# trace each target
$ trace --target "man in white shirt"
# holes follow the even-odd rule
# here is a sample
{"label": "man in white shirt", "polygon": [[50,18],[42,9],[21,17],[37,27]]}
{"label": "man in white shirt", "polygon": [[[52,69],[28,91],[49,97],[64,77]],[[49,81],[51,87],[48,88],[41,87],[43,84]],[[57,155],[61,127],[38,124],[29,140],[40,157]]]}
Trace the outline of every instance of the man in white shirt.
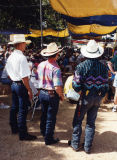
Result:
{"label": "man in white shirt", "polygon": [[29,98],[32,99],[32,91],[29,84],[29,77],[31,73],[30,70],[26,57],[23,54],[24,51],[26,47],[26,43],[30,43],[29,42],[28,40],[25,40],[25,36],[22,34],[19,34],[15,35],[11,35],[10,40],[11,38],[11,42],[8,43],[14,45],[15,49],[12,53],[7,60],[6,67],[7,72],[11,80],[13,81],[11,86],[12,94],[12,104],[10,112],[10,122],[11,130],[13,134],[19,133],[19,140],[34,140],[38,137],[28,134],[27,130],[26,119],[28,110],[28,106]]}

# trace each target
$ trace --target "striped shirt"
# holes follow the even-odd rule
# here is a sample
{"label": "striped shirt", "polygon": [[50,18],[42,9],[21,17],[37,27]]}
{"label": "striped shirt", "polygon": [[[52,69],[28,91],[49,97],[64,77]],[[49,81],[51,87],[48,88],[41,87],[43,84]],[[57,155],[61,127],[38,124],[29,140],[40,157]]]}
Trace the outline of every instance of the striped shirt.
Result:
{"label": "striped shirt", "polygon": [[37,68],[39,83],[39,88],[41,88],[49,90],[55,90],[55,86],[60,86],[64,85],[62,83],[61,71],[57,63],[54,61],[50,63],[47,59],[46,61],[42,62],[38,65],[38,70]]}
{"label": "striped shirt", "polygon": [[96,93],[101,93],[102,96],[104,96],[108,89],[108,70],[106,66],[100,62],[99,61],[98,59],[88,59],[78,65],[76,69],[72,83],[72,85],[75,91],[79,92],[81,89],[84,93],[85,92],[88,90],[91,92]]}

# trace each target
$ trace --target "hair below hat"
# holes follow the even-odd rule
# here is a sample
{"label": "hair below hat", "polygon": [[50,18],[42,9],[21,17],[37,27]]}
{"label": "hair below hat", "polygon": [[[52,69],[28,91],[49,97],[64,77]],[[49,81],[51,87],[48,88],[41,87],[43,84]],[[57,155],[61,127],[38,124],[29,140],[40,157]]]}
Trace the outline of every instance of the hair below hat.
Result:
{"label": "hair below hat", "polygon": [[102,47],[98,44],[97,44],[95,40],[90,40],[87,44],[86,46],[81,47],[81,52],[84,57],[91,58],[97,58],[101,56],[102,56],[102,55],[104,51],[103,47]]}

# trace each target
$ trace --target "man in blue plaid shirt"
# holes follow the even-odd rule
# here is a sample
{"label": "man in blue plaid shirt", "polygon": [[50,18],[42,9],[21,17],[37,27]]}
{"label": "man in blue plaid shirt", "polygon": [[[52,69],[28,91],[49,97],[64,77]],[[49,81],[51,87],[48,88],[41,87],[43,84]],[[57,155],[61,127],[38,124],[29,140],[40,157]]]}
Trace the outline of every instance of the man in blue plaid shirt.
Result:
{"label": "man in blue plaid shirt", "polygon": [[78,102],[74,116],[73,123],[73,131],[71,143],[71,147],[76,151],[80,150],[80,139],[82,132],[82,122],[86,113],[87,113],[87,118],[85,132],[84,149],[86,153],[90,153],[91,148],[95,132],[95,121],[96,119],[99,106],[102,99],[105,95],[108,90],[108,71],[106,66],[99,61],[99,57],[101,57],[104,51],[102,47],[97,44],[95,40],[90,40],[87,45],[88,46],[84,46],[81,48],[81,52],[84,57],[86,57],[86,60],[78,65],[77,65],[72,83],[73,89],[77,92],[81,92],[81,101],[80,99],[81,104],[79,106],[79,102]]}

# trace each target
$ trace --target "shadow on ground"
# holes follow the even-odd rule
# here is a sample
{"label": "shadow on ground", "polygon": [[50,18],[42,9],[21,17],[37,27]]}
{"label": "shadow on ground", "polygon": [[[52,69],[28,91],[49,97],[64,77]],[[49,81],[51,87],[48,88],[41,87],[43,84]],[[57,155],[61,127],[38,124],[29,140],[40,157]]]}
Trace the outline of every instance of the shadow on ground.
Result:
{"label": "shadow on ground", "polygon": [[[2,108],[0,111],[0,154],[1,160],[32,160],[50,160],[48,159],[55,160],[66,160],[66,158],[68,154],[73,155],[72,160],[76,160],[78,158],[77,157],[76,153],[68,146],[68,140],[71,139],[72,131],[72,122],[76,104],[72,104],[66,101],[60,103],[60,106],[57,118],[56,128],[55,133],[55,137],[59,137],[61,141],[60,142],[59,144],[48,146],[45,145],[43,137],[40,135],[40,131],[39,127],[40,121],[41,111],[36,111],[34,116],[34,120],[32,121],[27,122],[28,126],[29,132],[37,136],[38,136],[38,140],[37,140],[33,142],[20,142],[18,138],[18,135],[11,135],[10,129],[9,126],[9,109],[3,110]],[[113,152],[117,152],[117,140],[116,125],[116,121],[117,119],[115,113],[114,115],[116,119],[114,120],[113,113],[109,112],[109,110],[105,111],[103,110],[107,108],[105,104],[105,108],[100,108],[99,114],[97,119],[96,128],[96,132],[92,149],[92,154],[108,153]],[[83,142],[85,125],[86,121],[84,119],[83,124],[83,132],[81,140],[81,144]],[[84,155],[84,152],[79,152],[78,154]],[[31,112],[30,114],[27,116],[30,116]],[[115,132],[114,130],[113,128],[115,128]],[[75,158],[74,156],[75,154],[76,156]],[[86,156],[85,159],[87,159]]]}

